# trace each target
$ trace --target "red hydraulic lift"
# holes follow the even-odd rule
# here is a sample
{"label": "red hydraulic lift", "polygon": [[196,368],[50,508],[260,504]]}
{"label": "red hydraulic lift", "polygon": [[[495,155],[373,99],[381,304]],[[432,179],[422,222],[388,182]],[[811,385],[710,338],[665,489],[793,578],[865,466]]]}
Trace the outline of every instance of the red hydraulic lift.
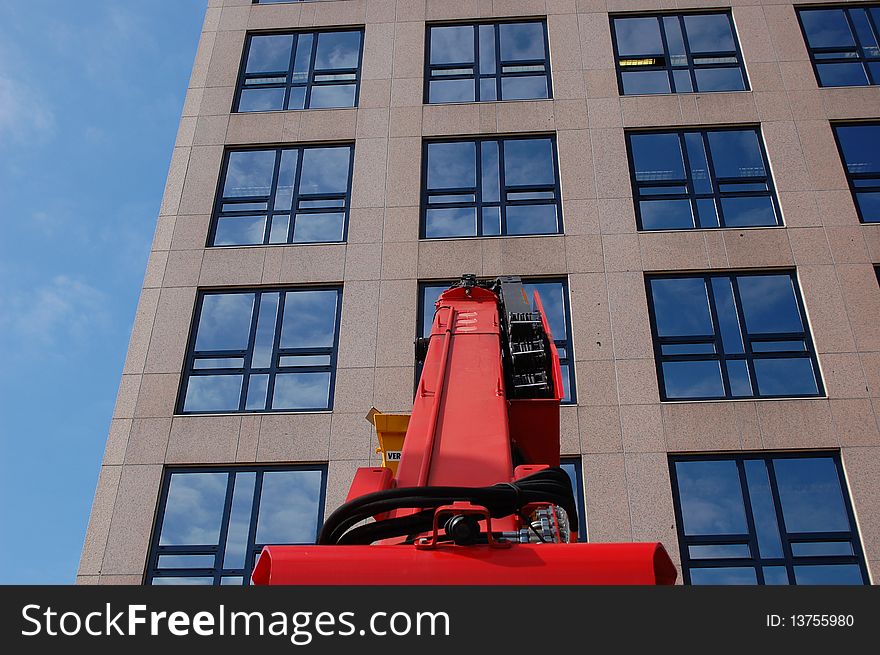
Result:
{"label": "red hydraulic lift", "polygon": [[[417,358],[424,362],[398,462],[391,463],[394,452],[385,454],[386,467],[358,468],[345,503],[327,518],[315,546],[265,546],[252,576],[254,584],[293,585],[495,585],[674,584],[677,572],[661,543],[576,543],[577,508],[568,477],[560,465],[559,411],[562,389],[559,357],[537,292],[532,306],[518,277],[505,277],[484,283],[467,274],[438,299],[430,337],[417,343]],[[373,416],[380,439],[388,437]]]}

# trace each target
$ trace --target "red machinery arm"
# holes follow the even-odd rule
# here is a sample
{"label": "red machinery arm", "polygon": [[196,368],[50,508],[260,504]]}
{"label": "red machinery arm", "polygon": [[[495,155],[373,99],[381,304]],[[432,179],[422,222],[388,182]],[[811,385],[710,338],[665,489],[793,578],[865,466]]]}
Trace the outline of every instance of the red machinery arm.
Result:
{"label": "red machinery arm", "polygon": [[661,544],[604,544],[570,543],[569,517],[576,519],[576,507],[567,475],[559,467],[559,408],[562,386],[558,355],[538,295],[533,309],[518,278],[501,278],[487,285],[467,276],[440,296],[395,480],[388,468],[360,468],[356,474],[346,503],[327,519],[316,546],[265,546],[252,578],[258,584],[673,584],[676,571]]}

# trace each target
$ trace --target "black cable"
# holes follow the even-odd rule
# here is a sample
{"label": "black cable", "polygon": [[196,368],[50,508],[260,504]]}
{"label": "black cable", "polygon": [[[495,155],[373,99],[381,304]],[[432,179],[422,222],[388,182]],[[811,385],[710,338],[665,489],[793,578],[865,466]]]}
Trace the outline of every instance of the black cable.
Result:
{"label": "black cable", "polygon": [[342,535],[337,543],[340,545],[372,543],[379,540],[403,534],[418,533],[432,529],[434,510],[425,510],[412,515],[368,523],[350,530]]}
{"label": "black cable", "polygon": [[[411,487],[387,490],[364,495],[341,506],[327,518],[318,538],[318,544],[368,544],[377,540],[409,535],[430,530],[433,524],[434,509],[460,501],[464,501],[487,508],[492,519],[519,513],[522,508],[532,503],[548,503],[561,506],[571,518],[573,524],[577,524],[577,511],[569,477],[560,467],[545,469],[511,483],[501,483],[488,487]],[[401,509],[419,510],[413,514],[354,527],[358,523],[375,515]]]}

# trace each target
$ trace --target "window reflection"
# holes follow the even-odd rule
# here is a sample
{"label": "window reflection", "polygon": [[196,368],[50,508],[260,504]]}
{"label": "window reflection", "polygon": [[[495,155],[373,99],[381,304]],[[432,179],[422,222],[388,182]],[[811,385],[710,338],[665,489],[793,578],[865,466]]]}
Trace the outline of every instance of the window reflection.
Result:
{"label": "window reflection", "polygon": [[705,278],[657,278],[651,282],[652,296],[654,304],[656,330],[659,337],[674,336],[708,336],[714,334],[714,331],[707,293]]}
{"label": "window reflection", "polygon": [[549,98],[551,94],[549,53],[545,35],[546,27],[544,21],[525,21],[461,25],[437,25],[428,27],[426,55],[426,103],[439,103],[535,99]]}
{"label": "window reflection", "polygon": [[430,62],[433,64],[470,63],[474,62],[474,26],[437,26],[430,28]]}
{"label": "window reflection", "polygon": [[834,129],[838,145],[860,220],[866,223],[880,222],[880,123],[837,124]]}
{"label": "window reflection", "polygon": [[251,40],[245,67],[245,72],[254,73],[286,72],[290,63],[291,52],[294,40],[293,35],[264,35]]}
{"label": "window reflection", "polygon": [[427,144],[427,182],[429,190],[468,188],[474,187],[476,183],[476,142],[441,142]]}
{"label": "window reflection", "polygon": [[313,410],[330,409],[341,292],[338,288],[256,292],[205,293],[200,296],[188,369],[182,386],[181,411],[185,413]]}
{"label": "window reflection", "polygon": [[786,460],[774,461],[774,469],[780,496],[783,506],[783,516],[786,528],[790,532],[833,532],[850,530],[835,462],[831,457],[817,457],[808,459]]}
{"label": "window reflection", "polygon": [[344,242],[350,200],[353,145],[328,147],[277,148],[228,152],[221,185],[222,191],[217,203],[211,246],[221,246],[291,243]]}
{"label": "window reflection", "polygon": [[691,580],[689,582],[693,585],[753,585],[757,584],[756,572],[754,568],[748,567],[703,567],[692,569],[690,573]]}
{"label": "window reflection", "polygon": [[736,51],[736,46],[728,14],[687,14],[683,17],[689,50],[693,53],[717,53],[723,51]]}
{"label": "window reflection", "polygon": [[819,84],[822,87],[880,85],[880,48],[878,42],[880,23],[880,6],[863,6],[820,8],[798,8],[797,13]]}
{"label": "window reflection", "polygon": [[423,238],[537,234],[554,234],[562,232],[555,141],[552,137],[516,137],[514,138],[432,142],[426,143],[424,161],[426,185],[423,195]]}
{"label": "window reflection", "polygon": [[734,33],[733,22],[729,12],[613,17],[611,21],[621,91],[624,95],[727,91],[747,90],[747,86],[742,58]]}
{"label": "window reflection", "polygon": [[[799,454],[676,456],[669,458],[685,582],[695,584],[867,584],[859,538],[855,530],[839,459],[835,453]],[[782,518],[776,514],[776,506],[782,509]]]}
{"label": "window reflection", "polygon": [[187,386],[183,402],[183,412],[187,413],[202,412],[231,412],[239,409],[243,377],[239,375],[200,375],[191,377]]}
{"label": "window reflection", "polygon": [[357,103],[363,35],[363,30],[342,30],[338,31],[302,32],[283,34],[252,34],[247,37],[245,63],[239,80],[235,111],[241,112],[354,107]]}
{"label": "window reflection", "polygon": [[240,467],[225,469],[170,469],[166,471],[158,514],[158,539],[153,542],[146,582],[153,585],[189,585],[248,584],[251,571],[263,546],[269,544],[314,544],[322,519],[327,469],[323,466],[299,466],[295,467]]}
{"label": "window reflection", "polygon": [[232,351],[245,350],[247,347],[254,304],[254,294],[244,293],[217,293],[206,296],[203,300],[200,313],[195,348],[201,351]]}
{"label": "window reflection", "polygon": [[160,545],[216,545],[219,539],[227,479],[227,474],[218,472],[210,473],[194,473],[184,476],[172,478],[169,486],[168,501],[160,533]]}
{"label": "window reflection", "polygon": [[259,516],[257,524],[256,539],[258,543],[310,543],[316,540],[320,510],[319,503],[322,491],[323,472],[317,470],[311,471],[267,471],[263,476],[262,494],[259,505]]}
{"label": "window reflection", "polygon": [[791,273],[770,274],[717,274],[705,276],[659,276],[647,278],[652,327],[658,361],[661,397],[666,400],[761,397],[804,397],[821,395],[821,382],[795,279]]}
{"label": "window reflection", "polygon": [[709,534],[718,535],[741,534],[747,531],[747,524],[738,470],[735,461],[700,461],[698,462],[677,462],[675,466],[678,480],[684,533],[688,535]]}
{"label": "window reflection", "polygon": [[639,229],[646,230],[760,226],[778,225],[781,221],[772,180],[769,173],[760,136],[756,128],[728,128],[700,131],[633,132],[627,135]]}

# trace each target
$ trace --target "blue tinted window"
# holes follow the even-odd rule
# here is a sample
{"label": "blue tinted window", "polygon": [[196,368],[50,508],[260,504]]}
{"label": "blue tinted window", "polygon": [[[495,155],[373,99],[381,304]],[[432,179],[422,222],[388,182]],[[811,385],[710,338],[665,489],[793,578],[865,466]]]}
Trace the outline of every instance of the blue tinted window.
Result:
{"label": "blue tinted window", "polygon": [[332,385],[334,376],[341,294],[340,288],[325,289],[270,290],[253,292],[206,292],[199,297],[186,371],[181,388],[180,409],[182,413],[253,412],[330,409],[332,402]]}
{"label": "blue tinted window", "polygon": [[546,36],[546,25],[544,21],[514,22],[429,26],[427,30],[425,98],[428,103],[446,103],[550,98],[551,93],[549,53]]}
{"label": "blue tinted window", "polygon": [[145,583],[154,585],[223,584],[249,584],[250,574],[264,545],[310,544],[315,542],[322,522],[326,480],[326,466],[299,466],[295,467],[251,467],[188,469],[169,468],[165,473],[157,515],[157,519]]}
{"label": "blue tinted window", "polygon": [[757,585],[757,579],[755,569],[751,567],[703,567],[690,569],[690,584],[695,585]]}
{"label": "blue tinted window", "polygon": [[278,148],[254,150],[232,150],[227,153],[215,209],[210,245],[218,246],[327,242],[345,241],[352,179],[353,145],[325,147]]}
{"label": "blue tinted window", "polygon": [[343,30],[339,31],[303,32],[280,34],[251,34],[246,39],[244,62],[239,80],[234,111],[241,112],[353,107],[357,105],[364,30]]}
{"label": "blue tinted window", "polygon": [[836,453],[805,454],[767,454],[676,456],[670,457],[670,470],[685,584],[868,584],[867,575],[839,458]]}
{"label": "blue tinted window", "polygon": [[834,129],[839,149],[859,216],[861,221],[867,223],[880,222],[880,123],[837,124]]}
{"label": "blue tinted window", "polygon": [[677,462],[675,465],[681,504],[682,526],[685,535],[729,535],[746,533],[748,529],[738,470],[735,461],[721,461]]}
{"label": "blue tinted window", "polygon": [[725,14],[685,14],[683,17],[688,47],[692,53],[712,53],[736,51],[737,48],[729,15]]}
{"label": "blue tinted window", "polygon": [[755,275],[739,277],[737,282],[746,328],[750,334],[803,333],[804,327],[796,295],[792,278],[787,275]]}
{"label": "blue tinted window", "polygon": [[845,509],[845,501],[838,480],[838,472],[835,460],[830,457],[814,457],[807,459],[782,459],[774,462],[776,481],[782,503],[784,524],[789,533],[833,532],[848,531],[850,528]]}
{"label": "blue tinted window", "polygon": [[539,234],[562,233],[556,147],[555,139],[551,137],[513,137],[511,138],[429,142],[425,144],[423,161],[425,186],[422,202],[422,237],[429,238]]}
{"label": "blue tinted window", "polygon": [[[526,292],[533,304],[535,291],[539,294],[553,338],[558,350],[564,388],[562,403],[575,403],[573,392],[575,376],[571,334],[570,311],[567,283],[563,280],[553,279],[526,279],[522,281]],[[436,303],[441,293],[451,286],[452,282],[433,282],[420,284],[420,293],[417,335],[427,338],[431,333]],[[417,381],[421,371],[420,366],[415,373]]]}
{"label": "blue tinted window", "polygon": [[701,131],[634,132],[627,134],[627,139],[638,225],[643,230],[760,226],[780,225],[781,218],[761,138],[756,128],[727,128]]}
{"label": "blue tinted window", "polygon": [[253,39],[246,58],[245,73],[270,73],[277,72],[286,73],[289,66],[294,39],[294,35],[287,34],[283,35],[267,35]]}
{"label": "blue tinted window", "polygon": [[880,23],[880,5],[859,5],[850,7],[798,8],[798,15],[812,63],[820,86],[826,87],[841,86],[859,86],[880,84],[880,48],[878,42]]}
{"label": "blue tinted window", "polygon": [[817,363],[794,275],[790,273],[734,274],[651,276],[647,278],[648,296],[661,396],[665,400],[765,397],[802,397],[822,395],[822,388]]}
{"label": "blue tinted window", "polygon": [[612,32],[617,59],[617,67],[621,93],[625,95],[747,90],[747,86],[742,58],[736,38],[730,13],[726,12],[679,14],[670,14],[651,16],[616,16],[611,18]]}
{"label": "blue tinted window", "polygon": [[706,280],[702,278],[659,278],[651,282],[652,298],[654,306],[656,331],[659,337],[710,336],[714,335],[714,330],[706,286]]}

